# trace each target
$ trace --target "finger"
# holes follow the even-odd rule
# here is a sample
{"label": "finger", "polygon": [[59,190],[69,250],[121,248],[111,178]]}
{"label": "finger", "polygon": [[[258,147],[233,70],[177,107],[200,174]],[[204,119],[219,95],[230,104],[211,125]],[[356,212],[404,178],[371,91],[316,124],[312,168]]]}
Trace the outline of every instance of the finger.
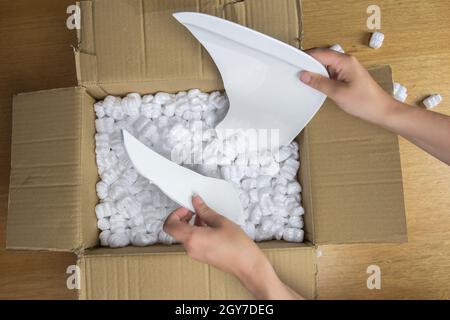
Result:
{"label": "finger", "polygon": [[189,209],[182,207],[179,208],[173,211],[172,212],[170,215],[173,215],[172,219],[178,219],[182,221],[189,221],[192,217],[193,214]]}
{"label": "finger", "polygon": [[328,67],[329,66],[335,66],[339,64],[346,55],[329,49],[323,48],[314,48],[312,49],[304,51],[324,65]]}
{"label": "finger", "polygon": [[202,227],[206,226],[204,222],[203,224],[203,222],[198,214],[196,215],[195,216],[194,225]]}
{"label": "finger", "polygon": [[335,98],[337,91],[344,86],[344,83],[333,79],[328,78],[316,73],[305,71],[301,71],[299,79],[304,83],[313,88],[322,92],[331,98]]}
{"label": "finger", "polygon": [[194,226],[188,224],[187,221],[189,220],[188,217],[192,217],[192,212],[185,208],[179,208],[171,213],[167,218],[163,226],[163,230],[180,242],[184,242],[194,230]]}
{"label": "finger", "polygon": [[220,226],[224,218],[213,210],[207,206],[201,197],[197,195],[194,195],[192,199],[192,203],[196,213],[204,223],[205,223],[209,226],[215,227]]}
{"label": "finger", "polygon": [[186,223],[190,223],[189,222],[192,218],[194,216],[193,211],[192,213],[189,209],[188,212],[181,218],[179,219],[182,221]]}

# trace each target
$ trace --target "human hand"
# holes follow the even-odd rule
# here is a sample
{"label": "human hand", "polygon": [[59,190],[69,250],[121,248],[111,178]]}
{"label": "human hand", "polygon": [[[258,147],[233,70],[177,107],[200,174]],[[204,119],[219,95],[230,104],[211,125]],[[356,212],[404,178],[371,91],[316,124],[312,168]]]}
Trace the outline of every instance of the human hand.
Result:
{"label": "human hand", "polygon": [[164,230],[169,234],[182,243],[188,255],[195,260],[212,265],[223,271],[235,275],[256,298],[263,299],[300,299],[301,297],[281,282],[264,254],[239,226],[208,207],[199,196],[193,196],[192,203],[196,213],[194,226],[188,223],[195,214],[185,208],[180,208],[171,213],[165,221]]}
{"label": "human hand", "polygon": [[450,145],[447,140],[450,135],[450,117],[420,108],[413,107],[395,100],[392,96],[380,87],[355,57],[328,49],[315,48],[306,52],[323,64],[328,70],[331,78],[326,78],[321,75],[305,71],[302,71],[299,78],[304,83],[324,93],[333,100],[345,111],[350,114],[381,126],[395,133],[399,134],[437,158],[450,165]]}
{"label": "human hand", "polygon": [[192,212],[185,208],[180,208],[171,213],[164,224],[164,230],[182,243],[188,255],[198,261],[210,264],[226,272],[239,276],[249,272],[256,264],[260,264],[266,260],[265,256],[257,246],[245,233],[239,226],[208,207],[199,196],[192,197],[192,203],[196,213],[194,225],[187,224],[193,216]]}
{"label": "human hand", "polygon": [[385,118],[389,113],[395,104],[395,100],[375,82],[368,72],[359,62],[354,56],[340,53],[329,49],[317,48],[305,51],[325,66],[330,74],[330,78],[310,72],[302,71],[300,75],[300,80],[306,84],[324,93],[346,112],[352,115],[377,124],[383,124]]}

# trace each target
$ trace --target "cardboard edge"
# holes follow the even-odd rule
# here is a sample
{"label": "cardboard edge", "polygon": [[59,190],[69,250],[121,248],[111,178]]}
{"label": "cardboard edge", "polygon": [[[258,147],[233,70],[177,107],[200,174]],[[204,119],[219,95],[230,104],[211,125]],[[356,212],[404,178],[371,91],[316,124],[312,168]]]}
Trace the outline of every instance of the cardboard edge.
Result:
{"label": "cardboard edge", "polygon": [[17,93],[13,95],[13,108],[14,106],[14,99],[19,96],[32,95],[43,93],[47,93],[60,91],[73,90],[83,88],[80,86],[69,86],[71,87],[54,88],[50,89],[46,89],[31,91]]}
{"label": "cardboard edge", "polygon": [[97,59],[96,55],[85,53],[75,49],[74,53],[75,63],[77,82],[78,86],[81,86],[87,89],[91,86],[96,86],[98,81],[97,64]]}
{"label": "cardboard edge", "polygon": [[[98,172],[95,155],[95,141],[94,137],[95,133],[95,116],[94,107],[95,99],[88,94],[86,89],[83,88],[81,99],[81,115],[82,123],[80,127],[81,132],[80,137],[80,169],[81,183],[82,187],[80,192],[79,229],[79,242],[81,250],[98,244],[98,231],[96,223],[95,206],[98,202],[98,198],[95,189],[95,185],[98,180]],[[85,168],[91,166],[91,171]]]}
{"label": "cardboard edge", "polygon": [[[96,249],[83,251],[78,251],[76,265],[78,266],[80,274],[79,282],[80,286],[77,292],[77,299],[81,300],[85,300],[89,299],[86,288],[89,282],[89,275],[88,264],[91,259],[102,258],[118,258],[152,256],[185,256],[186,252],[139,252],[139,250],[144,250],[146,249],[136,247],[137,252],[119,253],[114,252],[121,249],[110,249],[111,253],[95,254]],[[271,256],[271,253],[289,255],[289,252],[301,250],[306,252],[305,257],[308,270],[308,281],[309,285],[302,294],[304,294],[307,299],[317,299],[317,274],[318,266],[316,256],[316,246],[308,242],[305,246],[295,246],[284,248],[266,248],[262,249],[265,255]],[[215,268],[214,267],[204,264],[208,273],[207,277],[210,278],[211,268]],[[209,292],[209,299],[214,299]]]}
{"label": "cardboard edge", "polygon": [[94,15],[93,4],[92,0],[83,0],[81,1],[77,1],[76,4],[80,10],[81,19],[80,20],[80,29],[77,30],[78,47],[82,52],[87,53],[94,54],[95,52]]}
{"label": "cardboard edge", "polygon": [[[297,176],[300,183],[302,187],[302,205],[305,210],[305,215],[303,218],[305,221],[304,231],[306,228],[311,229],[305,231],[305,235],[311,235],[311,239],[307,239],[314,243],[315,243],[315,233],[314,212],[312,196],[311,187],[310,165],[309,154],[309,145],[308,141],[309,137],[308,131],[308,126],[306,126],[300,135],[296,139],[300,146],[299,150],[300,154],[300,170]],[[304,197],[306,190],[307,197]]]}
{"label": "cardboard edge", "polygon": [[69,249],[65,249],[49,247],[48,248],[42,247],[38,247],[18,246],[10,246],[6,245],[5,249],[8,251],[31,251],[40,252],[38,251],[45,252],[58,252],[71,253],[75,253],[77,250],[75,248]]}
{"label": "cardboard edge", "polygon": [[246,11],[245,2],[243,1],[233,1],[225,4],[223,7],[222,14],[223,12],[223,18],[236,23],[246,26]]}
{"label": "cardboard edge", "polygon": [[[403,194],[402,203],[403,201],[403,223],[405,232],[401,234],[392,234],[382,240],[376,238],[360,239],[354,239],[347,241],[320,240],[320,237],[316,236],[314,231],[314,240],[313,242],[316,246],[321,245],[332,245],[355,244],[389,244],[404,243],[408,241],[408,235],[406,215],[406,210],[404,194],[403,177],[403,171],[401,168],[401,161],[400,162],[401,190]],[[389,73],[388,74],[390,85],[388,94],[392,94],[393,88],[393,76],[392,67],[386,63],[381,65],[373,65],[365,69],[370,73],[373,78],[375,74],[385,72]],[[398,136],[397,134],[397,143],[398,147],[397,150],[400,160],[401,159]],[[315,206],[314,205],[313,197],[311,197],[311,207]],[[314,215],[312,215],[312,223],[314,226]],[[310,209],[310,212],[314,212],[314,209]],[[308,170],[308,175],[310,174],[310,170]],[[309,143],[308,146],[309,149]]]}
{"label": "cardboard edge", "polygon": [[74,52],[75,66],[76,72],[77,84],[80,85],[82,84],[81,77],[82,79],[81,72],[81,62],[80,53],[77,48],[76,50],[75,48]]}
{"label": "cardboard edge", "polygon": [[[176,246],[172,247],[171,251],[162,251],[171,247],[164,245],[155,245],[158,246],[164,246],[163,250],[153,251],[154,246],[144,247],[135,247],[131,246],[120,248],[115,249],[107,247],[95,247],[90,249],[88,248],[79,252],[83,257],[110,256],[123,256],[146,255],[164,255],[168,254],[173,255],[186,255],[186,253],[182,246],[177,244]],[[261,250],[265,252],[269,252],[281,250],[304,250],[314,248],[313,244],[309,242],[304,242],[300,244],[294,243],[290,246],[280,247],[260,247]],[[131,247],[133,251],[129,251]]]}
{"label": "cardboard edge", "polygon": [[76,4],[80,10],[81,20],[81,25],[79,29],[77,29],[77,39],[78,43],[76,48],[74,48],[74,54],[76,74],[77,82],[78,86],[83,86],[91,96],[96,97],[107,95],[106,93],[98,84],[98,70],[97,57],[95,51],[95,43],[93,1],[87,0],[80,1],[77,1]]}
{"label": "cardboard edge", "polygon": [[386,237],[384,241],[379,241],[379,239],[373,238],[366,239],[362,240],[342,241],[332,241],[328,240],[324,241],[321,241],[316,244],[317,246],[328,245],[343,245],[350,244],[348,245],[355,244],[398,244],[407,243],[408,241],[408,235],[406,234],[395,234],[397,235],[393,235]]}
{"label": "cardboard edge", "polygon": [[298,36],[299,36],[298,40],[299,44],[298,49],[303,50],[304,29],[303,12],[303,7],[302,2],[303,1],[299,0],[297,2],[296,0],[297,8],[297,12],[298,16],[299,26]]}
{"label": "cardboard edge", "polygon": [[[400,148],[399,135],[397,135],[397,142],[398,148],[397,148],[400,161],[400,171],[401,183],[400,187],[403,195],[402,199],[403,205],[403,220],[404,228],[405,232],[401,234],[393,234],[388,237],[387,242],[381,242],[384,243],[404,243],[408,242],[408,228],[406,214],[407,213],[405,201],[404,185],[403,172],[402,168]],[[368,68],[368,71],[372,73],[377,72],[381,72],[386,69],[389,74],[390,82],[389,93],[393,94],[393,85],[394,81],[393,76],[393,71],[391,65],[385,64],[380,65],[374,65]],[[375,243],[372,240],[371,243]]]}
{"label": "cardboard edge", "polygon": [[85,272],[84,273],[85,268],[85,265],[82,254],[78,254],[76,260],[76,265],[79,272],[79,276],[78,281],[79,279],[79,287],[77,290],[77,300],[86,300],[86,293],[84,289],[82,289],[86,287]]}
{"label": "cardboard edge", "polygon": [[[11,200],[10,193],[8,193],[8,204],[6,220],[6,239],[5,248],[8,250],[21,250],[36,251],[59,252],[72,252],[76,253],[83,247],[80,243],[79,239],[75,239],[75,242],[71,248],[50,247],[28,246],[19,246],[11,244],[9,236],[9,211]],[[18,93],[13,95],[13,113],[15,104],[14,102],[18,97],[30,95],[49,94],[55,92],[72,90],[81,97],[79,102],[80,106],[82,103],[81,99],[82,95],[86,93],[86,89],[81,86],[72,86],[70,87],[56,88],[39,90],[27,92]],[[12,157],[10,161],[10,166],[12,166]],[[11,173],[9,179],[9,183],[11,183]],[[78,215],[77,217],[78,221],[81,218]],[[80,225],[81,221],[78,222],[78,228]],[[11,139],[12,141],[12,134]],[[81,171],[81,165],[80,168]]]}

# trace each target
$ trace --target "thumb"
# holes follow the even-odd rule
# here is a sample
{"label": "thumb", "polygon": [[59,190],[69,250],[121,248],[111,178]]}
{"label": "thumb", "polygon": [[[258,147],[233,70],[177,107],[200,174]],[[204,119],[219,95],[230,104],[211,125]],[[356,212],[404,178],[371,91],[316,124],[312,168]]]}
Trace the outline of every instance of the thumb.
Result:
{"label": "thumb", "polygon": [[302,82],[315,89],[322,92],[328,96],[333,99],[335,96],[338,89],[344,85],[340,82],[326,77],[319,74],[307,71],[301,71],[299,78]]}
{"label": "thumb", "polygon": [[220,226],[224,218],[219,214],[207,206],[206,204],[200,196],[196,195],[195,194],[192,198],[192,203],[196,213],[200,218],[203,222],[212,227],[216,227]]}

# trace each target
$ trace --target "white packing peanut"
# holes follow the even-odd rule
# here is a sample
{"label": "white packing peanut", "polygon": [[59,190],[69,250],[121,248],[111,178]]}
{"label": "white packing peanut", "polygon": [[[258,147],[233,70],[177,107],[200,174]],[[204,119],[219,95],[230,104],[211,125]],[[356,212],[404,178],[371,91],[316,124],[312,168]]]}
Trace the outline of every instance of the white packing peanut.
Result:
{"label": "white packing peanut", "polygon": [[97,118],[102,118],[104,117],[106,113],[105,112],[105,108],[104,110],[103,104],[102,102],[98,102],[94,104],[94,110],[96,114]]}
{"label": "white packing peanut", "polygon": [[99,198],[100,199],[105,199],[108,195],[108,186],[105,182],[101,181],[99,181],[96,185],[96,191]]}
{"label": "white packing peanut", "polygon": [[161,229],[162,231],[162,229],[164,222],[161,220],[159,220],[152,218],[152,221],[149,222],[147,219],[146,224],[146,231],[151,234],[158,234]]}
{"label": "white packing peanut", "polygon": [[163,113],[165,116],[170,117],[174,116],[175,112],[176,109],[179,103],[175,102],[173,102],[166,105],[165,105]]}
{"label": "white packing peanut", "polygon": [[110,185],[116,181],[119,177],[120,175],[120,171],[116,168],[112,167],[114,168],[108,168],[110,169],[106,170],[100,175],[102,180],[108,185]]}
{"label": "white packing peanut", "polygon": [[295,181],[293,182],[292,182],[287,185],[287,189],[286,193],[290,195],[299,193],[301,192],[301,188],[300,184],[296,181]]}
{"label": "white packing peanut", "polygon": [[259,189],[267,187],[270,187],[271,185],[272,176],[268,175],[261,175],[259,176],[258,176],[256,180],[257,180],[257,188]]}
{"label": "white packing peanut", "polygon": [[109,230],[110,228],[110,224],[109,219],[105,218],[104,218],[97,220],[97,225],[98,229],[103,230],[101,231],[105,230]]}
{"label": "white packing peanut", "polygon": [[280,184],[275,184],[274,190],[280,194],[281,195],[282,195],[286,194],[288,189],[287,190],[287,186]]}
{"label": "white packing peanut", "polygon": [[245,233],[253,240],[255,239],[255,235],[256,231],[255,226],[254,224],[250,222],[246,222],[244,226],[242,227]]}
{"label": "white packing peanut", "polygon": [[256,189],[251,189],[249,192],[250,201],[254,203],[258,202],[259,200],[258,190]]}
{"label": "white packing peanut", "polygon": [[106,217],[108,217],[112,215],[116,212],[116,209],[113,203],[108,201],[107,202],[103,202],[96,205],[95,210],[97,218],[98,219],[102,219]]}
{"label": "white packing peanut", "polygon": [[286,147],[287,146],[283,146],[275,153],[274,157],[277,162],[282,162],[289,158],[292,154],[292,148]]}
{"label": "white packing peanut", "polygon": [[157,242],[158,238],[156,235],[144,233],[138,233],[132,237],[131,241],[133,245],[138,246],[146,246],[154,244]]}
{"label": "white packing peanut", "polygon": [[339,44],[334,44],[328,48],[330,49],[337,52],[344,53],[345,53],[345,52],[341,45]]}
{"label": "white packing peanut", "polygon": [[99,234],[100,244],[102,246],[108,246],[109,244],[109,239],[111,235],[111,231],[109,230],[104,230]]}
{"label": "white packing peanut", "polygon": [[250,221],[254,224],[259,224],[263,215],[261,209],[259,205],[255,205],[252,209],[250,213]]}
{"label": "white packing peanut", "polygon": [[259,166],[251,165],[249,165],[246,169],[246,173],[245,173],[247,177],[253,178],[257,178],[259,174]]}
{"label": "white packing peanut", "polygon": [[108,240],[109,242],[109,246],[112,248],[126,247],[127,246],[130,244],[130,239],[128,234],[125,231],[120,233],[115,233],[111,234]]}
{"label": "white packing peanut", "polygon": [[189,98],[193,98],[199,95],[202,92],[199,89],[195,88],[194,89],[190,89],[187,93],[187,94]]}
{"label": "white packing peanut", "polygon": [[296,228],[286,228],[283,233],[282,237],[285,241],[292,242],[303,242],[304,232],[303,230]]}
{"label": "white packing peanut", "polygon": [[275,160],[270,160],[272,161],[268,164],[260,168],[260,173],[264,175],[268,175],[272,176],[277,174],[280,170],[279,162],[278,164]]}
{"label": "white packing peanut", "polygon": [[256,228],[255,233],[255,241],[262,241],[271,240],[273,239],[273,235],[269,233],[264,232],[261,228]]}
{"label": "white packing peanut", "polygon": [[173,237],[168,234],[163,230],[160,230],[158,234],[158,239],[161,243],[166,244],[172,244],[176,242],[176,241]]}
{"label": "white packing peanut", "polygon": [[154,96],[153,101],[156,103],[162,105],[160,104],[165,104],[170,101],[171,101],[171,95],[168,93],[163,92],[159,92]]}
{"label": "white packing peanut", "polygon": [[112,133],[114,129],[114,119],[107,117],[103,117],[105,118],[96,119],[95,122],[96,131],[99,133]]}
{"label": "white packing peanut", "polygon": [[250,203],[250,199],[248,194],[244,191],[239,194],[240,201],[244,210],[248,208]]}
{"label": "white packing peanut", "polygon": [[383,33],[377,31],[373,33],[372,34],[369,41],[369,46],[372,48],[377,49],[381,47],[384,41],[384,39],[385,37]]}
{"label": "white packing peanut", "polygon": [[407,88],[401,84],[397,82],[394,82],[393,87],[393,95],[395,99],[401,102],[405,102],[408,95],[407,90]]}
{"label": "white packing peanut", "polygon": [[302,229],[303,227],[303,220],[301,216],[292,216],[288,218],[288,223],[290,227]]}
{"label": "white packing peanut", "polygon": [[109,193],[109,197],[113,199],[119,199],[123,198],[129,194],[129,189],[127,188],[123,184],[117,183],[117,180],[111,187]]}
{"label": "white packing peanut", "polygon": [[304,211],[305,212],[303,207],[299,206],[294,206],[296,207],[293,207],[290,211],[291,216],[300,216],[304,215]]}
{"label": "white packing peanut", "polygon": [[248,179],[244,179],[241,184],[243,189],[246,190],[248,190],[253,189],[257,187],[257,180],[253,178],[246,178]]}
{"label": "white packing peanut", "polygon": [[135,235],[141,233],[146,233],[146,229],[144,225],[131,225],[130,228],[130,239],[132,240]]}
{"label": "white packing peanut", "polygon": [[441,95],[437,94],[432,94],[434,95],[429,96],[422,101],[424,105],[427,109],[431,109],[435,107],[442,102],[443,99]]}
{"label": "white packing peanut", "polygon": [[142,104],[144,103],[148,103],[152,101],[154,97],[153,95],[149,94],[150,95],[146,95],[142,96]]}
{"label": "white packing peanut", "polygon": [[123,108],[124,113],[128,115],[129,116],[134,117],[138,116],[140,112],[139,109],[141,105],[142,100],[140,94],[136,93],[129,93],[127,96],[122,99],[122,103],[121,104]]}
{"label": "white packing peanut", "polygon": [[110,222],[110,229],[112,233],[119,233],[125,231],[126,228],[127,230],[128,224],[126,220],[118,220],[117,218],[117,220]]}

